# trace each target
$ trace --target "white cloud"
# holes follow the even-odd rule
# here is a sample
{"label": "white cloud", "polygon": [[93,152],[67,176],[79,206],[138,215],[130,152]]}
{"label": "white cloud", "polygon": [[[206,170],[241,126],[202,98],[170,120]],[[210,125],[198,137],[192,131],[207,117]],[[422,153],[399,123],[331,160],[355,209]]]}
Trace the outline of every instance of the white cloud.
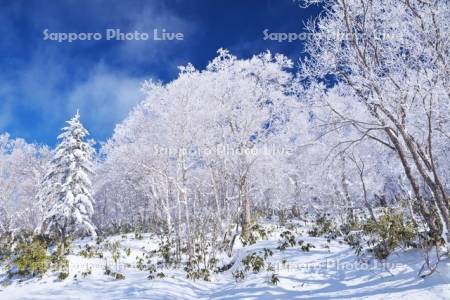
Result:
{"label": "white cloud", "polygon": [[99,64],[92,70],[87,79],[73,88],[67,96],[67,105],[68,113],[73,113],[79,108],[83,119],[90,127],[90,131],[98,134],[105,135],[110,134],[112,126],[123,119],[133,107],[143,99],[140,88],[144,78],[135,78],[119,72],[110,70],[106,65]]}
{"label": "white cloud", "polygon": [[[161,3],[142,7],[142,10],[136,10],[127,15],[130,24],[127,30],[134,31],[145,32],[149,34],[150,38],[146,41],[135,41],[121,42],[118,55],[124,60],[137,63],[147,63],[156,60],[161,64],[164,64],[168,68],[176,69],[180,61],[175,61],[176,57],[175,53],[183,48],[182,44],[186,42],[193,36],[196,26],[194,22],[178,16],[174,14]],[[180,41],[153,41],[153,32],[154,28],[160,31],[164,29],[168,32],[184,33],[184,40]],[[122,31],[126,31],[125,27]]]}
{"label": "white cloud", "polygon": [[[127,114],[142,98],[140,91],[141,82],[147,77],[137,76],[135,72],[142,74],[143,68],[151,69],[151,65],[165,66],[165,70],[177,70],[176,66],[182,63],[176,54],[182,47],[182,42],[150,41],[121,41],[103,45],[102,53],[93,53],[103,58],[104,62],[93,61],[91,57],[78,56],[84,51],[88,51],[92,44],[64,44],[36,43],[30,57],[19,57],[10,61],[8,69],[0,74],[0,131],[7,129],[32,141],[36,138],[53,140],[66,120],[79,108],[82,114],[82,118],[93,136],[104,140],[111,135],[115,124],[121,121]],[[87,31],[91,30],[98,31],[108,27],[119,28],[123,31],[144,31],[152,33],[153,28],[165,28],[170,31],[179,31],[187,34],[195,29],[195,23],[175,14],[161,2],[152,2],[145,5],[130,5],[126,3],[105,8],[103,4],[94,4],[83,15],[89,20],[80,30]],[[56,29],[69,28],[67,19],[56,17],[63,8],[76,7],[75,3],[61,6],[42,7],[36,8],[36,13],[31,15],[30,23],[38,36],[44,28]],[[7,12],[0,12],[0,17],[4,18],[11,27],[7,30],[0,28],[0,33],[8,34],[6,46],[19,44],[18,33],[9,29],[13,27],[13,17],[20,13],[20,6],[10,5]],[[75,47],[76,51],[72,52],[71,47]],[[148,77],[154,75],[149,72]]]}

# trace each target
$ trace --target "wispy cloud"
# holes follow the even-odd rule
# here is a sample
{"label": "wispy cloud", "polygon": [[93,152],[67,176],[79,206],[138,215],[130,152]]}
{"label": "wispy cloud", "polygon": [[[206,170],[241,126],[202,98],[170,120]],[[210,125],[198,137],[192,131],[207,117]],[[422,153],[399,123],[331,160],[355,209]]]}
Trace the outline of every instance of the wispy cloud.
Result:
{"label": "wispy cloud", "polygon": [[[5,50],[10,57],[0,60],[0,131],[10,131],[13,136],[23,137],[30,141],[53,141],[66,120],[79,108],[83,118],[93,137],[103,140],[110,136],[116,123],[121,121],[133,107],[141,100],[140,87],[142,81],[158,74],[177,74],[176,66],[184,62],[177,57],[183,42],[145,41],[117,41],[82,42],[70,44],[42,41],[42,30],[46,28],[53,31],[86,32],[84,31],[103,32],[107,28],[118,28],[125,32],[136,30],[152,34],[154,28],[177,32],[189,33],[195,30],[195,25],[190,21],[179,16],[159,2],[117,2],[110,6],[108,1],[87,2],[82,5],[78,2],[54,3],[54,5],[42,6],[32,1],[24,11],[25,1],[17,4],[11,3],[0,10],[0,34],[5,38],[0,41],[0,54]],[[86,23],[79,22],[81,16],[90,21]]]}
{"label": "wispy cloud", "polygon": [[105,64],[98,64],[90,73],[86,80],[77,84],[67,95],[67,108],[69,112],[73,113],[76,109],[80,109],[80,112],[87,125],[90,125],[90,130],[102,136],[107,136],[110,132],[115,123],[123,119],[133,107],[142,100],[142,96],[140,92],[140,86],[145,78],[136,78],[120,72],[116,70],[110,70]]}
{"label": "wispy cloud", "polygon": [[[182,48],[182,45],[190,40],[197,29],[195,23],[174,14],[166,7],[162,3],[164,2],[159,3],[151,6],[145,6],[140,10],[134,11],[127,16],[130,25],[125,30],[144,32],[150,34],[150,39],[144,42],[140,41],[132,41],[120,44],[119,53],[121,59],[132,61],[136,63],[148,63],[155,60],[166,65],[169,69],[177,66],[176,55]],[[168,32],[179,32],[184,34],[184,41],[153,41],[153,30],[156,29],[160,32],[164,29]],[[185,52],[187,47],[183,47]]]}

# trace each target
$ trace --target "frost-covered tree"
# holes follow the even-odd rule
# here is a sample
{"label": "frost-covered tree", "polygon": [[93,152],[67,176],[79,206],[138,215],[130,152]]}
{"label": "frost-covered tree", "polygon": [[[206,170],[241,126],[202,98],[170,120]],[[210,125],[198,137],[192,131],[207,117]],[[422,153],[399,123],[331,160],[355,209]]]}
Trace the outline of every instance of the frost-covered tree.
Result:
{"label": "frost-covered tree", "polygon": [[42,217],[36,201],[34,201],[35,197],[38,192],[38,184],[45,173],[45,167],[50,157],[51,153],[47,147],[27,143],[22,139],[12,139],[7,133],[0,135],[0,235],[9,233],[14,234],[24,230],[29,231],[33,231],[40,222]]}
{"label": "frost-covered tree", "polygon": [[[179,78],[163,85],[147,81],[143,88],[147,98],[132,111],[127,119],[117,126],[113,136],[103,148],[106,159],[100,167],[96,184],[96,195],[98,211],[104,212],[108,216],[96,215],[96,221],[101,226],[129,226],[124,223],[151,228],[177,239],[178,248],[185,244],[188,252],[193,252],[196,243],[195,238],[208,236],[213,243],[225,240],[234,240],[238,234],[248,231],[256,219],[255,210],[264,202],[264,206],[278,204],[278,199],[286,199],[285,195],[281,195],[281,185],[272,181],[273,187],[263,182],[258,170],[271,168],[274,172],[282,173],[283,153],[270,153],[271,149],[288,141],[288,124],[297,101],[291,90],[293,75],[289,70],[293,64],[287,57],[266,52],[247,59],[239,59],[223,48],[204,70],[197,70],[190,64],[180,68]],[[279,175],[280,181],[288,181],[287,176]],[[276,195],[276,201],[272,201],[270,194]]]}
{"label": "frost-covered tree", "polygon": [[425,220],[433,237],[437,239],[440,234],[449,242],[450,228],[450,220],[448,147],[450,88],[449,80],[450,28],[448,20],[450,10],[448,1],[348,0],[333,1],[305,0],[306,4],[323,3],[323,14],[307,27],[313,33],[306,45],[307,56],[302,65],[302,74],[306,80],[318,82],[331,77],[350,96],[348,104],[355,107],[351,110],[336,102],[328,102],[329,112],[335,116],[335,124],[349,124],[359,132],[359,138],[353,139],[354,143],[377,142],[395,152],[412,191],[420,214]]}
{"label": "frost-covered tree", "polygon": [[78,111],[75,116],[67,122],[68,126],[64,127],[61,134],[57,137],[61,141],[55,151],[54,157],[50,164],[48,173],[43,184],[47,186],[47,195],[48,199],[44,199],[43,203],[47,203],[48,207],[48,212],[40,228],[41,232],[58,238],[63,242],[68,236],[80,236],[88,234],[92,236],[96,235],[95,228],[91,220],[94,211],[93,206],[94,199],[91,195],[91,182],[90,177],[94,174],[93,170],[92,159],[94,151],[91,145],[83,139],[89,134],[80,121],[80,116]]}

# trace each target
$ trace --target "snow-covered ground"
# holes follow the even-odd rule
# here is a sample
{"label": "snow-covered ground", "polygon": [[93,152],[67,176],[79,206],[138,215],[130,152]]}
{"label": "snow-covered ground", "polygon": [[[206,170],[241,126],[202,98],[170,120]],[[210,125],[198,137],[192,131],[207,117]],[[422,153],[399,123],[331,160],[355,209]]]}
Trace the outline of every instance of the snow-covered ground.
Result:
{"label": "snow-covered ground", "polygon": [[[111,260],[96,258],[87,259],[76,255],[69,255],[71,274],[65,281],[57,281],[56,274],[50,274],[41,279],[34,279],[22,282],[17,281],[1,288],[0,299],[164,299],[398,299],[419,300],[450,299],[450,262],[442,261],[438,271],[424,280],[417,277],[418,272],[423,263],[422,255],[416,249],[396,253],[390,256],[386,265],[358,263],[353,250],[345,244],[334,241],[328,242],[323,238],[303,237],[305,243],[311,243],[316,246],[309,252],[302,251],[298,246],[281,251],[275,248],[279,245],[276,233],[270,238],[247,247],[238,247],[232,259],[237,261],[229,271],[211,275],[211,283],[200,280],[194,281],[186,279],[184,270],[162,270],[167,277],[160,279],[147,280],[148,271],[139,271],[134,266],[136,256],[142,254],[142,246],[148,251],[156,246],[146,234],[142,240],[136,240],[133,235],[113,237],[109,240],[120,240],[122,249],[130,248],[132,253],[122,258],[118,266],[120,272],[126,276],[124,280],[116,280],[104,274],[104,265],[106,261],[114,270],[114,265]],[[274,254],[269,259],[280,279],[278,285],[269,284],[271,273],[264,271],[257,273],[248,272],[245,280],[237,283],[231,273],[239,268],[240,259],[251,252],[270,248]],[[89,265],[93,273],[83,278],[81,273]],[[74,250],[82,248],[86,242],[80,241],[72,246]],[[77,279],[72,277],[78,272]]]}

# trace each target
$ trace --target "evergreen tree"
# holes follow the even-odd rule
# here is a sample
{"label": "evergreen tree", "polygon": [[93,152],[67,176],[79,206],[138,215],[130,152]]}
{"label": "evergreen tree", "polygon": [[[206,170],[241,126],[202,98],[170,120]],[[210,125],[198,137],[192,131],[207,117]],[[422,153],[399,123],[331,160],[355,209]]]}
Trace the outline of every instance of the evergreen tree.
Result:
{"label": "evergreen tree", "polygon": [[89,177],[94,174],[91,160],[94,153],[94,151],[90,144],[83,140],[89,133],[83,126],[80,121],[80,116],[78,112],[71,120],[67,121],[68,126],[64,127],[58,138],[60,142],[55,151],[54,157],[50,164],[50,169],[43,182],[48,186],[46,193],[48,199],[41,202],[47,202],[49,208],[41,226],[40,231],[45,234],[58,238],[64,243],[65,239],[70,236],[96,235],[95,228],[91,220],[94,211],[93,206],[94,200],[90,193],[91,187],[91,182]]}

